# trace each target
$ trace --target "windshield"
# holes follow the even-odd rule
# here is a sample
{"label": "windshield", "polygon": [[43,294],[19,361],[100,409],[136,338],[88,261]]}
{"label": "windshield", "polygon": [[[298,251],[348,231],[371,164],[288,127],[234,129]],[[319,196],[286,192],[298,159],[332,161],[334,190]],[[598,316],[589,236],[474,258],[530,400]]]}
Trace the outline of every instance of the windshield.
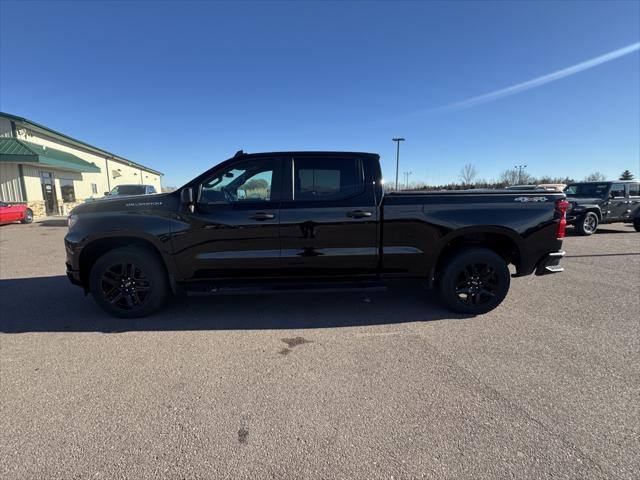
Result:
{"label": "windshield", "polygon": [[114,187],[111,191],[109,195],[140,195],[145,193],[145,187],[141,185],[122,185]]}
{"label": "windshield", "polygon": [[603,197],[608,189],[609,185],[608,183],[596,184],[598,183],[585,183],[583,184],[573,184],[567,186],[564,192],[567,196],[574,196],[597,197]]}

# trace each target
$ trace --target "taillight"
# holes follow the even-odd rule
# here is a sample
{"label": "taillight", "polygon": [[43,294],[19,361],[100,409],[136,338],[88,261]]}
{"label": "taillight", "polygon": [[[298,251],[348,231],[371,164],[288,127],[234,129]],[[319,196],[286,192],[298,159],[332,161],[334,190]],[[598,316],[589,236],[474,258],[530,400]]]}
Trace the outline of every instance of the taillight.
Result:
{"label": "taillight", "polygon": [[569,201],[562,199],[564,200],[558,200],[555,205],[555,209],[560,215],[560,219],[557,230],[557,238],[561,239],[565,237],[565,232],[567,223],[566,216],[567,210],[569,206]]}

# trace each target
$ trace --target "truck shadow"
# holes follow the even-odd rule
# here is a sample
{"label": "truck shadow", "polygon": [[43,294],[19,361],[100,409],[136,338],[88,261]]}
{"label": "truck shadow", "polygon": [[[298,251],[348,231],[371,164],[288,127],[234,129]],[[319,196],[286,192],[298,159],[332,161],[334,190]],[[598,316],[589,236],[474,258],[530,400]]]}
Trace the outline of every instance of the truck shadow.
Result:
{"label": "truck shadow", "polygon": [[68,221],[65,217],[64,219],[50,219],[44,220],[37,222],[39,226],[46,227],[68,227]]}
{"label": "truck shadow", "polygon": [[432,320],[474,318],[449,312],[439,305],[433,293],[424,289],[416,283],[392,285],[388,291],[376,293],[318,293],[205,297],[180,297],[172,299],[162,311],[152,316],[139,319],[120,319],[109,316],[94,303],[90,296],[84,297],[81,289],[70,285],[64,276],[43,277],[0,280],[0,333],[52,332],[98,332],[109,333],[133,331],[216,330],[284,329],[330,328],[402,323]]}

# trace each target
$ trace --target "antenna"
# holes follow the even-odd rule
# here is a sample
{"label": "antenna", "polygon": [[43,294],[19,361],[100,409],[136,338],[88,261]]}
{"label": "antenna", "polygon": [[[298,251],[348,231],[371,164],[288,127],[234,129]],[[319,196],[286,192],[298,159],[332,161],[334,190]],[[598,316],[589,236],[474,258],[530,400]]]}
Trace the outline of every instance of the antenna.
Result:
{"label": "antenna", "polygon": [[240,150],[238,150],[235,154],[233,158],[239,157],[244,155],[244,153],[242,149]]}

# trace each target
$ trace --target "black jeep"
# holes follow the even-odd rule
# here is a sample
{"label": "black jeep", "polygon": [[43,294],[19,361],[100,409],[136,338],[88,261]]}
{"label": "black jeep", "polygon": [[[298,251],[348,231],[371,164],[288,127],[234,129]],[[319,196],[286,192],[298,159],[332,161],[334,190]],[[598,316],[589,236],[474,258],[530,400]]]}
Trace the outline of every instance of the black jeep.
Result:
{"label": "black jeep", "polygon": [[622,222],[627,223],[632,223],[636,231],[640,231],[640,181],[602,181],[600,182],[584,182],[569,184],[565,189],[565,193],[570,204],[567,216],[568,224],[574,225],[577,233],[581,235],[592,235],[597,229],[599,224]]}

